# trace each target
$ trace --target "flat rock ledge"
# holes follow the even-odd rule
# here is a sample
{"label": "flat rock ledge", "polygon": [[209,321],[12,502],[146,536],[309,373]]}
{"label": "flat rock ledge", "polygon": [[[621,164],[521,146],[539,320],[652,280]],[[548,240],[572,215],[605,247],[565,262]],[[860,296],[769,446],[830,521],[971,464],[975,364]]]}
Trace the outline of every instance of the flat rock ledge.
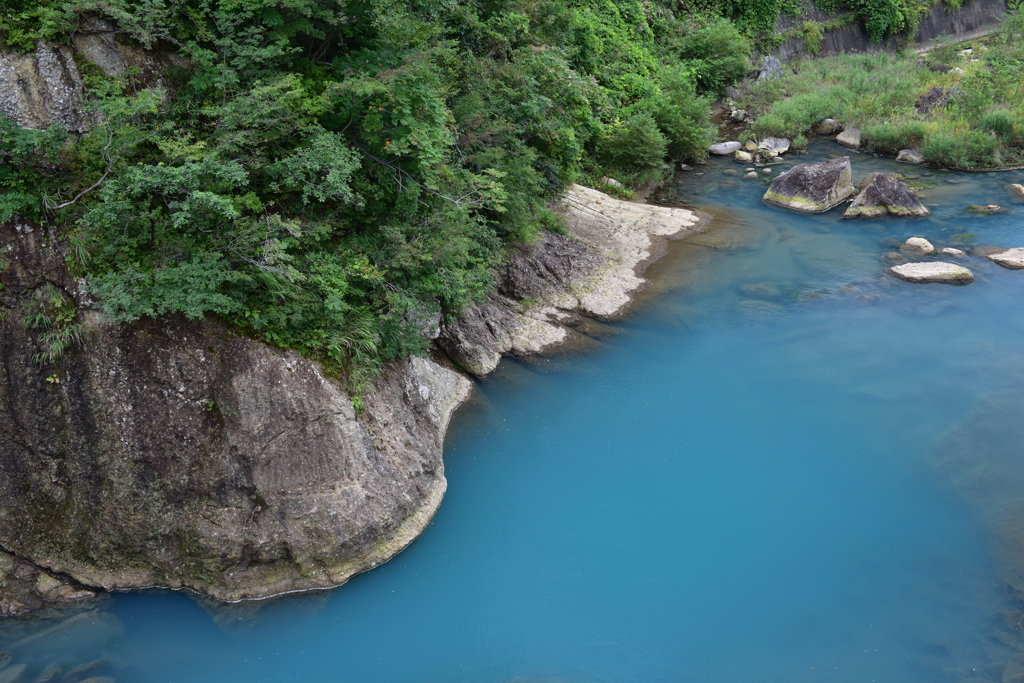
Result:
{"label": "flat rock ledge", "polygon": [[976,249],[974,254],[983,256],[1003,267],[1010,269],[1024,269],[1024,248],[1011,248],[984,247]]}
{"label": "flat rock ledge", "polygon": [[904,182],[896,178],[871,171],[860,184],[860,191],[844,214],[844,218],[873,218],[888,215],[907,217],[926,217],[931,213],[921,202],[914,191]]}
{"label": "flat rock ledge", "polygon": [[974,281],[974,274],[966,268],[952,263],[933,261],[934,262],[908,263],[891,267],[887,271],[898,278],[909,282],[920,283],[933,283],[966,284]]}
{"label": "flat rock ledge", "polygon": [[806,213],[820,213],[830,210],[854,194],[856,190],[853,185],[849,157],[843,157],[824,162],[800,164],[777,176],[763,197],[765,203]]}
{"label": "flat rock ledge", "polygon": [[498,292],[487,303],[466,310],[458,320],[444,325],[437,343],[459,367],[479,378],[493,372],[504,354],[523,355],[537,353],[566,341],[570,334],[568,325],[578,322],[581,315],[606,320],[621,314],[646,282],[641,276],[644,267],[663,253],[665,241],[685,237],[701,230],[710,217],[700,212],[620,201],[598,191],[578,185],[572,185],[556,209],[564,216],[568,236],[545,232],[536,243],[519,247],[499,277]]}

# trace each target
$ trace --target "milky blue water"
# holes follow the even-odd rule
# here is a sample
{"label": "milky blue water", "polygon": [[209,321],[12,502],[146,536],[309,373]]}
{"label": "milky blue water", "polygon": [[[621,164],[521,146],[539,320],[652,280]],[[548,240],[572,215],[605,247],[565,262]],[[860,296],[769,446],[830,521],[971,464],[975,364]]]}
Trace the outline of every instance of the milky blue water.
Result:
{"label": "milky blue water", "polygon": [[[959,681],[1003,655],[989,638],[1009,600],[1000,580],[1015,573],[999,513],[1006,500],[995,500],[951,462],[981,462],[1000,445],[972,436],[969,454],[949,453],[952,433],[969,428],[972,411],[1020,386],[1024,377],[1024,273],[967,257],[978,281],[966,287],[906,284],[884,274],[885,238],[923,237],[1007,246],[1024,245],[1024,206],[1010,205],[1003,185],[1024,180],[1024,173],[919,176],[932,218],[844,222],[836,212],[810,217],[760,205],[767,182],[730,175],[732,161],[716,161],[680,178],[679,197],[718,216],[709,235],[679,244],[652,271],[658,283],[625,320],[588,327],[590,343],[580,351],[504,363],[454,418],[445,452],[448,495],[428,531],[396,559],[335,591],[272,602],[254,614],[227,612],[215,620],[187,595],[169,593],[118,595],[104,605],[126,628],[96,638],[64,636],[25,656],[38,669],[57,656],[83,661],[104,653],[118,682],[198,681],[493,682],[901,682]],[[853,155],[855,182],[870,170],[927,172],[865,155]],[[969,203],[1007,205],[1006,214],[979,217],[962,212]],[[823,141],[795,161],[817,160],[839,150]]]}

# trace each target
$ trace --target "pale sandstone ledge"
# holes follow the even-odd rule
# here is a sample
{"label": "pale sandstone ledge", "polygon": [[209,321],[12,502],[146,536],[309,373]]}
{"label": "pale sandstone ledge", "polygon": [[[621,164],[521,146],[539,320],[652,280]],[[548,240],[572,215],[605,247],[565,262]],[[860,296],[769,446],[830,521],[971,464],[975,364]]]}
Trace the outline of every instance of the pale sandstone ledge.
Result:
{"label": "pale sandstone ledge", "polygon": [[545,232],[536,243],[519,246],[499,275],[498,291],[487,303],[468,309],[458,320],[444,325],[437,343],[457,365],[476,377],[484,377],[496,368],[503,354],[524,355],[537,353],[568,340],[569,326],[584,316],[606,319],[620,315],[647,282],[642,276],[645,267],[664,252],[666,240],[686,237],[703,229],[711,217],[700,212],[621,201],[590,188],[572,184],[556,208],[564,217],[568,236]]}

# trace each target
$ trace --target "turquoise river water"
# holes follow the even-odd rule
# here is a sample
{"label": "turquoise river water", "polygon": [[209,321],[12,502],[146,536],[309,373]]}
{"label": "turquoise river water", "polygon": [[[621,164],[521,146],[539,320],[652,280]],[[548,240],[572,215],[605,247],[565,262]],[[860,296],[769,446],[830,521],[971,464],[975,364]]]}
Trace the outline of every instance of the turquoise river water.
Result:
{"label": "turquoise river water", "polygon": [[[525,360],[506,360],[453,419],[446,449],[447,498],[422,538],[389,563],[335,590],[211,614],[187,595],[169,592],[112,596],[98,608],[112,616],[45,634],[14,651],[31,675],[53,661],[71,663],[106,657],[105,672],[120,683],[310,681],[405,683],[930,682],[978,678],[999,681],[1003,663],[1018,656],[999,611],[1017,609],[1007,586],[1023,574],[1024,428],[1024,271],[1007,270],[973,256],[962,260],[978,277],[970,286],[910,285],[884,274],[887,238],[927,237],[937,244],[1024,245],[1024,206],[1010,204],[1004,185],[1024,181],[1024,172],[965,174],[921,169],[853,153],[854,181],[875,170],[913,175],[933,213],[928,219],[840,220],[841,210],[809,217],[760,204],[768,180],[744,180],[741,166],[719,159],[679,177],[670,192],[717,217],[708,234],[672,245],[669,255],[649,270],[656,283],[623,321],[589,325],[585,348]],[[822,159],[842,150],[823,140],[790,163]],[[979,216],[963,211],[968,204],[1006,205],[1004,214]]]}

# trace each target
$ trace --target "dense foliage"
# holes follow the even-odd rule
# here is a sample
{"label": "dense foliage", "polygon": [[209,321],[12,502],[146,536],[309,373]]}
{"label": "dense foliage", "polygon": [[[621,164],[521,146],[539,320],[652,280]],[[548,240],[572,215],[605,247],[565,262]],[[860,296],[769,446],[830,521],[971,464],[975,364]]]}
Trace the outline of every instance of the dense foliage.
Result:
{"label": "dense foliage", "polygon": [[748,41],[728,22],[675,16],[671,4],[623,0],[481,0],[459,3],[425,0],[2,0],[0,35],[11,49],[29,49],[37,38],[61,41],[101,19],[116,27],[118,39],[156,52],[172,50],[188,58],[191,68],[168,74],[174,90],[157,91],[134,75],[119,80],[85,68],[99,125],[79,139],[58,131],[24,131],[0,120],[0,219],[21,216],[62,225],[72,259],[112,319],[123,321],[167,313],[217,314],[276,343],[330,362],[358,386],[384,360],[425,349],[424,329],[487,295],[505,245],[560,226],[546,206],[571,181],[610,175],[632,185],[658,178],[671,159],[700,158],[715,132],[707,122],[709,97],[743,75]]}
{"label": "dense foliage", "polygon": [[[934,165],[965,169],[1024,164],[1024,82],[1019,78],[1024,62],[1024,9],[1011,12],[997,33],[976,42],[974,49],[962,54],[963,44],[932,51],[924,61],[913,55],[843,55],[803,63],[799,73],[751,89],[743,104],[757,115],[751,131],[759,135],[793,136],[810,133],[816,123],[824,118],[834,118],[861,129],[863,143],[869,150],[893,155],[902,149],[917,149]],[[943,94],[926,114],[917,109],[919,97],[939,88]]]}

